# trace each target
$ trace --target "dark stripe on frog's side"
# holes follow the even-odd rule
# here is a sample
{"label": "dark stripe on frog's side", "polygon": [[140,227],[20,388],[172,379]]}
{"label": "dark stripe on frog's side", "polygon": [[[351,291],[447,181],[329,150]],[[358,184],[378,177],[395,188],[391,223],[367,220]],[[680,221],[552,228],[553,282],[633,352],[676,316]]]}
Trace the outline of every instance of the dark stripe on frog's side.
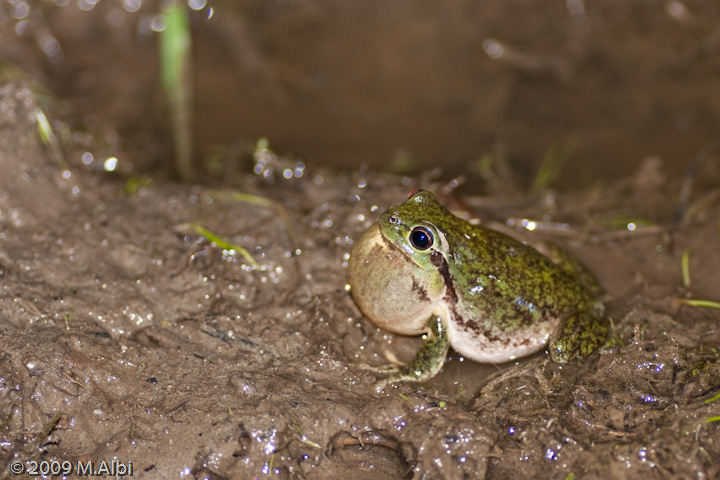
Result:
{"label": "dark stripe on frog's side", "polygon": [[458,298],[449,270],[448,265],[443,255],[436,251],[432,251],[430,255],[431,262],[438,270],[442,275],[446,288],[446,292],[445,299],[454,305],[458,302]]}
{"label": "dark stripe on frog's side", "polygon": [[420,302],[430,302],[430,298],[428,294],[426,289],[422,286],[413,278],[412,283],[412,289],[417,295]]}
{"label": "dark stripe on frog's side", "polygon": [[[504,333],[506,329],[504,325],[513,325],[522,329],[528,334],[532,331],[537,322],[537,318],[533,318],[533,313],[515,304],[507,305],[507,311],[501,317],[490,311],[477,312],[483,316],[483,321],[466,321],[457,311],[458,296],[449,268],[447,261],[441,253],[433,251],[430,256],[432,264],[436,267],[442,276],[446,287],[445,300],[449,310],[454,319],[455,324],[467,331],[471,331],[478,335],[482,335],[490,342],[505,345],[525,345],[529,343],[529,338],[522,337],[511,339]],[[496,283],[489,283],[484,286],[485,295],[502,296],[501,285]],[[548,306],[528,301],[532,304],[539,317],[545,319],[552,314]],[[503,272],[495,271],[493,275],[500,279],[504,277]],[[519,275],[524,276],[522,270]],[[533,264],[528,266],[533,269]]]}
{"label": "dark stripe on frog's side", "polygon": [[[447,262],[443,255],[433,250],[430,256],[432,264],[436,267],[442,276],[446,287],[445,299],[449,312],[453,317],[456,324],[466,330],[473,331],[477,334],[483,334],[487,336],[488,332],[481,329],[479,322],[466,322],[462,316],[457,313],[457,306],[458,298],[454,283],[453,283]],[[499,341],[499,337],[492,340]]]}

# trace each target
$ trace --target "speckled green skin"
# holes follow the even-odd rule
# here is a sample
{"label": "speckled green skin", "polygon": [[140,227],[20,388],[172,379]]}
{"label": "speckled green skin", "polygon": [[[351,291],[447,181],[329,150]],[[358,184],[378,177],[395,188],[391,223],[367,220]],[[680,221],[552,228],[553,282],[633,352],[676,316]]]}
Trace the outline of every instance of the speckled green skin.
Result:
{"label": "speckled green skin", "polygon": [[[453,215],[427,191],[413,192],[403,205],[390,207],[372,227],[357,241],[352,253],[348,275],[354,299],[368,318],[381,327],[399,333],[413,335],[428,333],[428,340],[412,363],[383,383],[405,380],[423,381],[435,375],[442,367],[449,345],[463,355],[476,361],[496,363],[527,355],[548,345],[551,359],[561,363],[588,355],[605,342],[608,330],[603,307],[597,296],[601,290],[595,279],[574,259],[555,247],[547,251],[552,260],[534,248],[499,232],[475,226]],[[417,249],[410,240],[411,231],[420,225],[432,234],[433,244],[425,250]]]}

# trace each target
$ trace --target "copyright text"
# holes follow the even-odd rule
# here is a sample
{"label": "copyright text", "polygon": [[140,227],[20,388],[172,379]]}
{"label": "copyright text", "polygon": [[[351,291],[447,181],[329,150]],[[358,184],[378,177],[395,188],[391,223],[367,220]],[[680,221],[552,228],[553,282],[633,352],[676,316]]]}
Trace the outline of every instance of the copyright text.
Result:
{"label": "copyright text", "polygon": [[26,461],[13,461],[10,465],[10,470],[12,474],[19,475],[25,474],[31,476],[68,475],[89,476],[133,476],[133,463],[116,460],[95,462],[93,461],[79,461],[75,462],[50,460],[46,461],[37,461],[30,460]]}

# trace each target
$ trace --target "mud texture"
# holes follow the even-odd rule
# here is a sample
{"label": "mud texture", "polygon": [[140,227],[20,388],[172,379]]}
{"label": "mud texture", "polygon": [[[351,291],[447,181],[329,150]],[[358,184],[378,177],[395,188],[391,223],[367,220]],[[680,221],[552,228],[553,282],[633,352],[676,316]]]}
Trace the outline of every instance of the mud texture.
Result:
{"label": "mud texture", "polygon": [[[700,164],[690,204],[680,222],[675,222],[679,181],[665,178],[661,164],[646,165],[639,175],[590,192],[516,197],[462,197],[442,193],[445,186],[430,180],[359,172],[345,173],[306,169],[298,179],[242,174],[218,189],[158,182],[128,190],[127,180],[73,162],[63,167],[38,137],[35,99],[23,84],[4,84],[0,92],[0,476],[11,479],[11,461],[132,462],[134,478],[264,478],[353,479],[568,478],[720,478],[720,312],[716,309],[682,305],[677,298],[720,300],[719,172],[715,156]],[[426,385],[402,384],[379,395],[371,387],[378,377],[362,365],[385,365],[388,351],[407,361],[421,341],[380,331],[362,317],[344,287],[347,256],[353,241],[389,204],[398,203],[416,186],[435,190],[444,202],[497,228],[508,228],[491,218],[542,220],[548,229],[525,233],[525,238],[553,239],[580,257],[605,285],[617,343],[578,363],[559,366],[542,355],[499,366],[480,365],[452,354],[443,372]],[[246,249],[260,267],[254,268],[239,254],[212,244],[191,228],[198,224]],[[656,223],[631,230],[610,221],[639,212]],[[229,196],[234,191],[276,201],[276,206],[261,206]],[[690,286],[683,286],[680,255],[689,249]],[[272,166],[283,170],[285,159],[273,158]]]}

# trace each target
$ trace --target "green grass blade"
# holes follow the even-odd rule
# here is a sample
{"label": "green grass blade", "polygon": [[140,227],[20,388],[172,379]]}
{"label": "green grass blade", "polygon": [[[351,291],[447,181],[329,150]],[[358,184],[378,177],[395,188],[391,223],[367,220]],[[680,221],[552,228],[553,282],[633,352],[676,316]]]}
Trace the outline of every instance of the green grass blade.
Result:
{"label": "green grass blade", "polygon": [[681,265],[683,281],[683,285],[686,289],[690,287],[690,273],[689,262],[690,250],[686,249],[683,253],[681,259]]}
{"label": "green grass blade", "polygon": [[677,298],[676,301],[680,303],[692,306],[701,307],[716,308],[720,308],[720,302],[711,301],[707,300],[685,299]]}
{"label": "green grass blade", "polygon": [[42,143],[49,149],[51,154],[60,167],[67,170],[67,165],[64,158],[60,144],[56,137],[47,117],[40,108],[36,108],[34,115],[37,122],[39,136]]}
{"label": "green grass blade", "polygon": [[192,227],[195,231],[217,245],[219,247],[228,250],[235,250],[254,268],[259,268],[258,264],[246,249],[238,245],[232,244],[226,239],[215,234],[202,226],[193,224]]}
{"label": "green grass blade", "polygon": [[193,180],[192,157],[192,133],[191,126],[192,118],[191,41],[190,28],[187,10],[183,4],[175,3],[165,12],[166,28],[160,33],[160,50],[162,77],[163,86],[169,103],[172,120],[172,132],[175,146],[176,164],[180,177],[184,182]]}

